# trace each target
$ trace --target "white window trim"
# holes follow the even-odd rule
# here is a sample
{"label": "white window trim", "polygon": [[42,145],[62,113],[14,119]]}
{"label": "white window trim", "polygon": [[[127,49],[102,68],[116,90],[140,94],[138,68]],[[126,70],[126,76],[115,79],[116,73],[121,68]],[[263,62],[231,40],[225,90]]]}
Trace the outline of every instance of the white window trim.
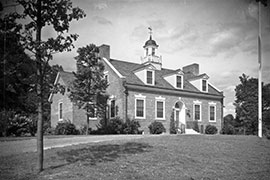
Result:
{"label": "white window trim", "polygon": [[96,115],[96,117],[90,117],[90,115],[88,119],[91,120],[97,120],[98,119],[97,116],[97,109],[96,107],[94,111],[96,112],[94,112]]}
{"label": "white window trim", "polygon": [[[193,115],[194,121],[196,121],[201,122],[202,120],[202,103],[199,101],[193,101],[194,105],[193,103]],[[200,107],[200,119],[199,120],[195,120],[195,105],[199,105]]]}
{"label": "white window trim", "polygon": [[[146,69],[145,72],[145,84],[150,85],[154,85],[155,83],[155,71],[154,70]],[[147,71],[151,71],[152,73],[152,83],[147,83]]]}
{"label": "white window trim", "polygon": [[[160,97],[156,97],[155,100],[155,119],[158,120],[165,120],[165,98]],[[163,104],[163,117],[162,118],[158,117],[157,116],[157,102],[162,102]]]}
{"label": "white window trim", "polygon": [[[208,92],[208,80],[206,79],[201,79],[200,83],[201,91],[204,92]],[[206,91],[203,91],[203,80],[207,81],[206,82]]]}
{"label": "white window trim", "polygon": [[[209,108],[208,112],[209,116],[209,122],[216,122],[216,116],[217,118],[216,113],[216,103],[209,103],[208,110]],[[210,107],[214,107],[214,120],[210,120]]]}
{"label": "white window trim", "polygon": [[[58,121],[63,121],[63,102],[59,102],[58,105]],[[60,118],[60,104],[62,104],[62,118]]]}
{"label": "white window trim", "polygon": [[[135,107],[134,108],[135,112],[134,110],[135,116],[135,118],[138,119],[145,119],[146,115],[146,100],[145,102],[146,96],[142,96],[140,93],[139,95],[135,95]],[[137,100],[143,100],[143,106],[144,106],[143,111],[144,113],[143,112],[143,117],[138,117],[137,114],[137,108],[136,110],[137,106]]]}
{"label": "white window trim", "polygon": [[[179,89],[183,89],[183,75],[175,75],[175,88]],[[181,78],[181,87],[177,87],[177,76],[180,76]]]}

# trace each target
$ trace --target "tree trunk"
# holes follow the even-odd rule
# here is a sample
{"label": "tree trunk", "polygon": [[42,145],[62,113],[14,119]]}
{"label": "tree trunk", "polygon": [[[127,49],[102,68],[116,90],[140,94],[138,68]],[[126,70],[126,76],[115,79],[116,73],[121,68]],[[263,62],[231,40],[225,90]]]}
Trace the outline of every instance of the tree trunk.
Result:
{"label": "tree trunk", "polygon": [[41,0],[38,0],[37,3],[37,26],[36,37],[36,41],[38,45],[36,48],[36,54],[37,74],[37,85],[38,105],[38,114],[37,133],[37,144],[38,164],[37,168],[38,172],[41,172],[43,169],[43,97],[42,86],[43,82],[42,73],[41,57],[41,53],[39,47],[41,40],[41,31],[42,27],[41,20]]}

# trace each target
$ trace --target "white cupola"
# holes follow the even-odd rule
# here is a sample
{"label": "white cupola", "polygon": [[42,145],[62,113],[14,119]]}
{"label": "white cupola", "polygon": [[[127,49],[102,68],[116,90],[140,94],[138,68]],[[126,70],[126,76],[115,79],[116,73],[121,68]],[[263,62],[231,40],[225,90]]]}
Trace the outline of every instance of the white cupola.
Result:
{"label": "white cupola", "polygon": [[162,57],[157,55],[157,50],[158,46],[155,40],[152,39],[152,30],[151,28],[147,28],[151,31],[149,33],[150,35],[149,40],[146,41],[144,46],[143,47],[145,50],[145,56],[141,58],[142,64],[148,65],[146,64],[152,64],[157,70],[161,70],[162,66]]}

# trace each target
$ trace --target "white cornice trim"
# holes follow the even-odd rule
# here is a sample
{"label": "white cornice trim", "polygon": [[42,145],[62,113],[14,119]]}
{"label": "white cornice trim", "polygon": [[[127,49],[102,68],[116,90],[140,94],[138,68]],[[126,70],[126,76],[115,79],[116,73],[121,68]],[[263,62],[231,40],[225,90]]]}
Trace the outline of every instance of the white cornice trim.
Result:
{"label": "white cornice trim", "polygon": [[107,63],[109,67],[121,78],[126,78],[122,75],[121,75],[119,71],[110,63],[107,59],[103,57],[102,59],[106,62],[106,65]]}
{"label": "white cornice trim", "polygon": [[[54,82],[54,86],[55,85],[58,83],[60,76],[60,72],[58,72]],[[48,100],[48,102],[52,102],[53,94],[54,93],[50,93]]]}
{"label": "white cornice trim", "polygon": [[223,92],[211,83],[208,81],[209,86],[210,85],[215,89],[220,92]]}

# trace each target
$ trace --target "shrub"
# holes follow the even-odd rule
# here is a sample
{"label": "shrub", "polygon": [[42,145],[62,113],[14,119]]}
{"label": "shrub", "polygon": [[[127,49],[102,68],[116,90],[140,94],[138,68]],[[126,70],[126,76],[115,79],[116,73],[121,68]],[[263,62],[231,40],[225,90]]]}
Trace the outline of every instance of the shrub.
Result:
{"label": "shrub", "polygon": [[166,132],[166,130],[162,123],[157,121],[155,121],[151,123],[148,127],[150,131],[151,134],[160,134],[164,132]]}
{"label": "shrub", "polygon": [[47,128],[46,129],[44,132],[44,135],[55,135],[55,128],[51,127],[49,127]]}
{"label": "shrub", "polygon": [[125,122],[121,119],[119,117],[115,117],[117,118],[110,119],[107,123],[105,119],[102,119],[97,127],[97,130],[92,131],[91,134],[139,134],[142,132],[138,130],[140,126],[139,122],[134,120],[130,121],[129,119]]}
{"label": "shrub", "polygon": [[[86,135],[87,133],[86,134],[87,126],[88,125],[84,124],[80,126],[78,130],[78,134],[82,135]],[[88,133],[91,133],[92,130],[89,126],[88,131]]]}
{"label": "shrub", "polygon": [[78,130],[76,128],[74,124],[72,124],[69,120],[65,120],[61,122],[58,122],[58,123],[55,129],[55,134],[58,135],[76,135],[78,134]]}
{"label": "shrub", "polygon": [[6,136],[10,135],[8,134],[9,122],[14,118],[15,114],[15,112],[13,111],[6,111],[2,110],[1,112],[0,110],[0,137],[2,136]]}
{"label": "shrub", "polygon": [[28,127],[28,123],[26,117],[18,115],[15,115],[14,118],[11,119],[9,123],[7,132],[9,132],[6,134],[11,135],[20,136],[27,133],[28,132],[27,125]]}
{"label": "shrub", "polygon": [[172,112],[170,119],[170,134],[176,134],[177,132],[176,123],[174,119],[174,112]]}
{"label": "shrub", "polygon": [[207,125],[205,129],[205,134],[216,134],[218,130],[217,129],[215,126],[211,125]]}
{"label": "shrub", "polygon": [[36,131],[37,129],[37,125],[36,118],[34,118],[34,116],[29,117],[18,114],[17,114],[12,117],[9,117],[9,120],[7,130],[7,134],[5,135],[10,135],[21,136],[26,134],[29,133],[32,135],[30,136],[35,136]]}
{"label": "shrub", "polygon": [[222,127],[221,134],[229,134],[230,135],[235,134],[235,130],[233,126],[230,124],[226,125],[225,125]]}
{"label": "shrub", "polygon": [[131,120],[131,121],[128,119],[125,124],[124,126],[126,127],[123,129],[124,134],[141,134],[141,131],[139,129],[140,125],[138,121],[134,120]]}

